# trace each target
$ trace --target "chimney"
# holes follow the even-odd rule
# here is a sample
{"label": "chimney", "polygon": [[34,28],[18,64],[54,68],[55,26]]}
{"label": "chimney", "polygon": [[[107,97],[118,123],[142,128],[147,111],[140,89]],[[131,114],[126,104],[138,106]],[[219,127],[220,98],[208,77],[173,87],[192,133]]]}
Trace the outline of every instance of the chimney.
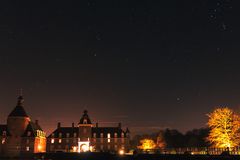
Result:
{"label": "chimney", "polygon": [[96,123],[96,128],[98,128],[98,123]]}
{"label": "chimney", "polygon": [[35,124],[38,125],[39,125],[39,121],[37,120],[35,120]]}
{"label": "chimney", "polygon": [[58,128],[62,127],[61,126],[61,123],[59,121],[57,127]]}
{"label": "chimney", "polygon": [[72,128],[74,128],[74,123],[72,123]]}
{"label": "chimney", "polygon": [[121,123],[119,123],[118,126],[120,129],[122,127]]}

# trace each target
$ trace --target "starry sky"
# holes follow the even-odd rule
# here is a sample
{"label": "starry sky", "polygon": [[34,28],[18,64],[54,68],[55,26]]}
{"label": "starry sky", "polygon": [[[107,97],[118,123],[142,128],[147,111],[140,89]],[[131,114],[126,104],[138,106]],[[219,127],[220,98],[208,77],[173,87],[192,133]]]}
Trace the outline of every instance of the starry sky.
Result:
{"label": "starry sky", "polygon": [[98,122],[103,125],[118,125],[114,123],[122,122],[124,127],[128,126],[133,133],[152,132],[166,127],[178,129],[183,132],[195,128],[205,127],[207,120],[206,114],[218,106],[227,106],[239,112],[240,100],[240,28],[240,2],[236,0],[141,0],[71,0],[31,1],[0,0],[0,123],[5,123],[7,116],[16,104],[16,99],[22,87],[25,100],[25,108],[32,120],[38,119],[43,128],[49,133],[54,129],[59,121],[65,126],[71,126],[72,122],[78,123],[84,109],[87,109],[93,122]]}

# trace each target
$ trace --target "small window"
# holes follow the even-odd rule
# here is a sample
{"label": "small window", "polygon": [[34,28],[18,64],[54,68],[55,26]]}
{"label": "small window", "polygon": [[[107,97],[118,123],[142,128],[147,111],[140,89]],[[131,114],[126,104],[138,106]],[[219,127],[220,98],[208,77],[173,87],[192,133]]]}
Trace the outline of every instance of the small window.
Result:
{"label": "small window", "polygon": [[74,133],[74,137],[77,137],[77,135],[78,134]]}
{"label": "small window", "polygon": [[59,143],[62,143],[62,139],[59,139]]}
{"label": "small window", "polygon": [[54,133],[53,132],[51,136],[54,137]]}
{"label": "small window", "polygon": [[109,132],[107,135],[107,138],[111,138],[111,134]]}
{"label": "small window", "polygon": [[103,133],[102,134],[101,132],[100,137],[103,138]]}
{"label": "small window", "polygon": [[1,143],[4,144],[5,144],[6,141],[5,138],[3,138]]}
{"label": "small window", "polygon": [[108,143],[110,143],[111,139],[108,139]]}
{"label": "small window", "polygon": [[29,151],[30,149],[30,147],[28,145],[26,148],[26,151]]}
{"label": "small window", "polygon": [[116,139],[118,135],[116,134],[118,133],[114,133],[114,136]]}
{"label": "small window", "polygon": [[3,136],[6,136],[6,131],[3,131]]}
{"label": "small window", "polygon": [[62,136],[62,133],[59,133],[59,138],[63,137]]}
{"label": "small window", "polygon": [[124,138],[124,133],[122,131],[121,137]]}
{"label": "small window", "polygon": [[96,133],[93,133],[93,137],[96,138]]}
{"label": "small window", "polygon": [[69,139],[66,139],[66,143],[69,143]]}
{"label": "small window", "polygon": [[66,137],[69,138],[70,136],[69,132],[68,134],[67,132]]}
{"label": "small window", "polygon": [[31,132],[29,130],[27,133],[27,136],[31,136]]}
{"label": "small window", "polygon": [[29,139],[27,139],[26,142],[26,144],[29,144]]}
{"label": "small window", "polygon": [[52,145],[53,144],[55,140],[52,138],[51,141]]}
{"label": "small window", "polygon": [[83,124],[87,124],[87,119],[84,119],[83,122]]}

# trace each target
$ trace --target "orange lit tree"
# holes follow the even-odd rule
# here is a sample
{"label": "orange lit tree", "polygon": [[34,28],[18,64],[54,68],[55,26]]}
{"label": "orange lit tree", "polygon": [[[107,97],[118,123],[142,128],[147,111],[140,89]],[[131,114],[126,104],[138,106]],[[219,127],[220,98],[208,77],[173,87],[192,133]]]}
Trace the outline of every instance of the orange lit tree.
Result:
{"label": "orange lit tree", "polygon": [[215,109],[212,113],[208,114],[209,119],[207,123],[210,129],[210,132],[208,138],[207,136],[207,140],[215,147],[220,148],[228,148],[230,149],[239,145],[240,143],[240,119],[238,115],[233,112],[234,111],[226,107],[224,108],[219,108]]}
{"label": "orange lit tree", "polygon": [[155,149],[156,147],[156,146],[155,142],[151,139],[142,139],[141,141],[140,139],[140,144],[142,145],[138,146],[138,149],[147,150]]}

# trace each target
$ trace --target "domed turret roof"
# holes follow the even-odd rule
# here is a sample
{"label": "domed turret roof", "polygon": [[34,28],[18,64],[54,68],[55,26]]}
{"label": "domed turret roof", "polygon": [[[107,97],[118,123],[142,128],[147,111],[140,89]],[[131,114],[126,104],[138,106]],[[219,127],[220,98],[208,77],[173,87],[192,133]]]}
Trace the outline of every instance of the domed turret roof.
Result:
{"label": "domed turret roof", "polygon": [[80,120],[79,124],[92,124],[90,119],[88,115],[88,111],[86,110],[84,110],[83,115]]}
{"label": "domed turret roof", "polygon": [[23,104],[24,100],[22,96],[19,96],[18,99],[17,105],[9,115],[8,117],[28,117],[28,116],[24,108],[23,109]]}

